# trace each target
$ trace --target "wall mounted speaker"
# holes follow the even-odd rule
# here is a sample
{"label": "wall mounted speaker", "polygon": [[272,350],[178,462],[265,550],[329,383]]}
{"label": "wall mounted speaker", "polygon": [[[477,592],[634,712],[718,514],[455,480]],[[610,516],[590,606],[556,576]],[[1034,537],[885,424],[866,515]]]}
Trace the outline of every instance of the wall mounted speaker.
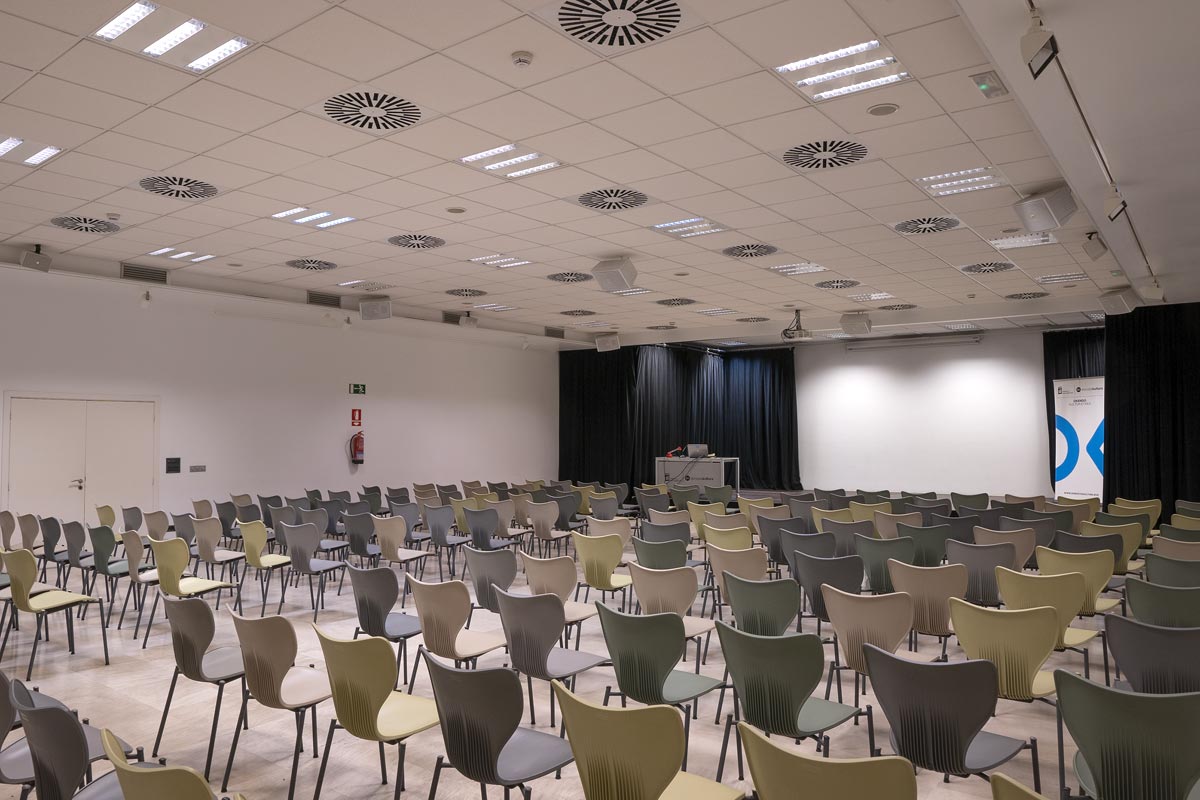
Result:
{"label": "wall mounted speaker", "polygon": [[1077,204],[1068,186],[1064,185],[1055,189],[1031,196],[1014,204],[1013,209],[1027,231],[1034,233],[1061,228],[1077,210]]}
{"label": "wall mounted speaker", "polygon": [[872,329],[872,324],[868,315],[864,313],[849,313],[841,316],[840,321],[840,325],[843,332],[849,335],[865,335],[870,333]]}
{"label": "wall mounted speaker", "polygon": [[637,277],[637,271],[627,256],[623,258],[601,261],[593,268],[592,274],[603,291],[611,292],[633,288]]}
{"label": "wall mounted speaker", "polygon": [[363,321],[390,319],[392,315],[391,301],[386,299],[362,300],[359,305],[360,316]]}
{"label": "wall mounted speaker", "polygon": [[1129,313],[1141,304],[1139,296],[1134,289],[1130,288],[1107,292],[1100,295],[1101,305],[1106,315],[1113,315]]}
{"label": "wall mounted speaker", "polygon": [[50,256],[39,252],[23,251],[20,256],[20,266],[46,272],[50,271],[52,260]]}
{"label": "wall mounted speaker", "polygon": [[614,333],[597,335],[595,338],[596,351],[601,352],[607,352],[616,350],[620,348],[620,343],[618,335]]}

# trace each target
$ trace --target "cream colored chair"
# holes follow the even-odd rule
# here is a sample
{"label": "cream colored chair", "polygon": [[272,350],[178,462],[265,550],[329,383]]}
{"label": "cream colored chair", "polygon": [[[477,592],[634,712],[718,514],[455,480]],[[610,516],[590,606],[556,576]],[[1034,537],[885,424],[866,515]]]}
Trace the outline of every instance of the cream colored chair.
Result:
{"label": "cream colored chair", "polygon": [[1182,541],[1161,536],[1156,536],[1153,541],[1153,552],[1160,555],[1170,558],[1188,561],[1200,561],[1200,543]]}
{"label": "cream colored chair", "polygon": [[923,515],[919,512],[895,514],[884,511],[876,511],[874,515],[874,524],[877,535],[882,539],[892,539],[899,538],[897,525],[902,524],[917,527],[923,526]]}
{"label": "cream colored chair", "polygon": [[869,643],[892,654],[911,632],[914,616],[914,604],[911,596],[902,592],[874,595],[850,594],[827,584],[820,586],[826,609],[840,647],[840,654],[845,663],[831,666],[829,682],[837,675],[839,702],[841,697],[841,670],[848,667],[854,672],[854,706],[859,706],[860,688],[866,689],[862,678],[869,673],[863,646]]}
{"label": "cream colored chair", "polygon": [[967,567],[962,564],[953,564],[931,567],[920,567],[889,559],[888,564],[889,572],[895,591],[910,594],[913,605],[912,634],[910,638],[910,650],[916,650],[916,634],[938,637],[942,645],[942,654],[935,660],[946,661],[948,640],[953,634],[949,610],[949,598],[964,599],[968,588],[969,576]]}
{"label": "cream colored chair", "polygon": [[745,550],[753,547],[753,535],[749,527],[727,528],[720,528],[704,525],[702,538],[708,547],[715,547],[727,550]]}
{"label": "cream colored chair", "polygon": [[973,531],[975,545],[991,545],[1007,543],[1012,543],[1015,548],[1015,554],[1014,563],[1010,566],[1015,570],[1020,571],[1033,555],[1037,546],[1036,532],[1031,527],[1008,531],[998,531],[978,526],[974,526]]}
{"label": "cream colored chair", "polygon": [[824,532],[823,521],[827,519],[838,522],[843,522],[850,523],[855,521],[852,513],[848,508],[844,509],[829,510],[813,507],[811,511],[814,530],[817,532]]}
{"label": "cream colored chair", "polygon": [[632,540],[633,533],[631,520],[627,517],[616,517],[610,520],[601,520],[589,517],[587,519],[588,524],[587,529],[589,535],[595,536],[616,535],[621,538],[623,549],[629,546]]}
{"label": "cream colored chair", "polygon": [[576,640],[575,649],[579,650],[579,640],[583,622],[596,616],[598,612],[594,604],[577,602],[571,598],[578,585],[578,576],[576,563],[568,556],[546,559],[537,558],[525,552],[519,552],[531,594],[555,594],[563,603],[566,630],[566,643],[569,643],[570,630],[573,625],[576,631]]}
{"label": "cream colored chair", "polygon": [[739,512],[747,516],[751,531],[757,533],[757,529],[751,511],[752,508],[771,508],[775,506],[774,500],[770,497],[754,498],[738,497],[737,502]]}
{"label": "cream colored chair", "polygon": [[[389,565],[399,565],[404,572],[412,571],[423,577],[426,560],[431,552],[406,547],[408,534],[407,523],[402,516],[389,517],[373,516],[374,533],[381,549],[380,558]],[[406,584],[403,595],[406,599],[409,590]]]}
{"label": "cream colored chair", "polygon": [[[1139,513],[1147,513],[1150,517],[1150,529],[1157,529],[1162,515],[1162,503],[1161,499],[1141,500],[1134,500],[1117,497],[1112,505],[1118,508],[1126,508]],[[1113,508],[1109,508],[1110,513],[1114,513]]]}
{"label": "cream colored chair", "polygon": [[762,506],[751,505],[748,509],[748,515],[751,529],[757,534],[760,534],[758,519],[763,518],[777,520],[790,519],[792,516],[790,507],[786,505],[778,505],[766,507]]}
{"label": "cream colored chair", "polygon": [[533,528],[533,541],[537,543],[539,555],[548,556],[550,550],[554,549],[557,553],[561,553],[563,546],[570,542],[571,532],[555,530],[559,515],[559,507],[556,501],[541,503],[531,501],[527,503],[529,518]]}
{"label": "cream colored chair", "polygon": [[459,579],[438,583],[425,583],[408,573],[407,582],[413,595],[422,631],[423,644],[419,646],[409,684],[409,693],[413,689],[421,661],[421,652],[426,649],[437,656],[454,661],[455,665],[475,666],[481,656],[504,647],[506,641],[502,631],[473,631],[465,627],[472,610],[471,597],[466,584]]}
{"label": "cream colored chair", "polygon": [[1020,496],[1009,494],[1004,495],[1004,502],[1013,504],[1029,502],[1033,502],[1033,510],[1040,512],[1045,511],[1045,505],[1047,498],[1043,496]]}
{"label": "cream colored chair", "polygon": [[855,501],[851,501],[848,505],[848,509],[851,513],[852,521],[856,522],[865,521],[874,522],[876,513],[891,513],[893,509],[891,502],[873,503],[863,503]]}
{"label": "cream colored chair", "polygon": [[687,510],[693,527],[693,531],[699,531],[706,521],[706,514],[712,514],[718,516],[724,516],[727,512],[726,504],[717,502],[711,503],[700,503],[688,501]]}
{"label": "cream colored chair", "polygon": [[[707,549],[711,570],[717,592],[712,615],[723,617],[722,606],[729,604],[725,578],[730,574],[748,581],[762,581],[767,579],[769,568],[769,555],[765,548],[758,547],[732,548],[728,549],[721,547],[717,538],[712,538],[709,542]],[[726,533],[709,529],[709,535],[715,537],[715,533]],[[748,539],[748,530],[742,529],[746,533]]]}
{"label": "cream colored chair", "polygon": [[1175,527],[1185,530],[1200,530],[1200,517],[1194,517],[1176,513],[1172,515],[1170,524]]}

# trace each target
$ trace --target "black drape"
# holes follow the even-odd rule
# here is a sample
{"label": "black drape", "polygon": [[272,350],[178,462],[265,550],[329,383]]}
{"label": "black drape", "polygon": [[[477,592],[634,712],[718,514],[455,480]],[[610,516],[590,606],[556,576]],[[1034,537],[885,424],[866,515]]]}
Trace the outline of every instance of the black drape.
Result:
{"label": "black drape", "polygon": [[1167,519],[1177,499],[1200,500],[1200,401],[1195,393],[1200,382],[1200,303],[1138,308],[1133,313],[1106,317],[1105,413],[1106,417],[1105,461],[1105,498],[1108,503],[1117,497],[1137,499],[1161,498]]}
{"label": "black drape", "polygon": [[1056,434],[1053,384],[1054,380],[1065,380],[1105,376],[1105,334],[1102,328],[1090,328],[1061,331],[1048,331],[1043,334],[1043,351],[1045,382],[1045,397],[1047,413],[1047,430],[1049,445],[1049,475],[1051,486],[1055,485],[1056,454],[1055,450]]}
{"label": "black drape", "polygon": [[609,352],[572,351],[560,353],[560,477],[578,480],[627,481],[632,485],[654,482],[655,458],[684,443],[708,443],[713,453],[740,458],[742,487],[761,489],[800,489],[793,354],[790,350],[770,350],[739,353],[713,353],[691,348],[647,346]]}

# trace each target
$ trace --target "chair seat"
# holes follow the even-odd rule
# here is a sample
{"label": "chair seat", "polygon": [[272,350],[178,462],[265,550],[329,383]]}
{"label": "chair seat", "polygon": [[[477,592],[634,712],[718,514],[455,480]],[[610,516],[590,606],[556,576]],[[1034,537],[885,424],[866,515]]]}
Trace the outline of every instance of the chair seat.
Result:
{"label": "chair seat", "polygon": [[279,696],[284,708],[293,709],[309,706],[331,697],[331,689],[327,674],[323,671],[309,668],[293,667],[285,675],[280,685]]}
{"label": "chair seat", "polygon": [[506,640],[503,632],[486,632],[464,629],[458,633],[455,643],[455,658],[459,659],[474,658],[505,646]]}
{"label": "chair seat", "polygon": [[658,800],[739,800],[745,797],[745,793],[739,789],[687,772],[679,772],[660,796]]}
{"label": "chair seat", "polygon": [[263,569],[270,569],[290,565],[291,561],[290,557],[279,554],[268,553],[260,556],[260,562]]}
{"label": "chair seat", "polygon": [[546,673],[551,679],[560,679],[569,677],[609,662],[609,657],[582,651],[571,650],[563,648],[553,648],[549,653],[547,658]]}
{"label": "chair seat", "polygon": [[381,547],[379,545],[367,543],[364,556],[368,558],[374,558],[381,555],[382,551]]}
{"label": "chair seat", "polygon": [[319,542],[318,550],[324,552],[331,552],[343,550],[349,547],[349,542],[335,539],[323,539]]}
{"label": "chair seat", "polygon": [[226,549],[218,549],[214,551],[213,563],[221,565],[245,559],[245,553]]}
{"label": "chair seat", "polygon": [[313,574],[322,574],[334,571],[345,567],[345,562],[341,561],[334,561],[314,558],[309,561],[310,568]]}
{"label": "chair seat", "polygon": [[[1097,791],[1094,776],[1082,753],[1077,751],[1074,759],[1073,768],[1080,786],[1086,793],[1087,797],[1097,797]],[[1200,782],[1196,782],[1187,796],[1187,800],[1200,800]]]}
{"label": "chair seat", "polygon": [[502,783],[513,785],[530,781],[556,770],[572,762],[573,756],[569,741],[555,735],[522,727],[518,727],[499,754],[495,773]]}
{"label": "chair seat", "polygon": [[[31,585],[29,592],[31,597],[48,592],[58,590],[56,586],[39,582],[36,582]],[[0,590],[0,602],[11,600],[11,589],[7,588]]]}
{"label": "chair seat", "polygon": [[[157,585],[159,582],[158,570],[154,568],[147,568],[145,569],[140,569],[135,579],[139,584],[152,585]],[[185,572],[183,577],[186,577],[190,574]]]}
{"label": "chair seat", "polygon": [[1024,741],[1010,737],[984,731],[980,731],[971,742],[964,758],[965,767],[972,773],[988,772],[1013,758],[1025,745]]}
{"label": "chair seat", "polygon": [[210,591],[227,588],[232,589],[232,584],[226,582],[195,577],[185,577],[180,579],[179,584],[180,596],[185,597],[199,595]]}
{"label": "chair seat", "polygon": [[834,728],[855,716],[858,711],[855,707],[831,701],[818,697],[810,697],[804,704],[799,713],[796,725],[798,732],[805,734],[819,733]]}
{"label": "chair seat", "polygon": [[706,617],[694,616],[684,616],[683,618],[685,637],[689,639],[698,636],[703,635],[715,629],[715,620]]}
{"label": "chair seat", "polygon": [[1100,630],[1068,627],[1064,633],[1063,638],[1063,642],[1066,647],[1078,647],[1087,643],[1099,636]]}
{"label": "chair seat", "polygon": [[399,612],[390,612],[385,621],[385,629],[388,639],[401,639],[421,633],[420,620],[415,616]]}
{"label": "chair seat", "polygon": [[[10,784],[32,783],[34,776],[33,765],[27,743],[24,739],[19,739],[0,752],[0,771]],[[100,730],[90,725],[84,725],[83,728],[88,747],[89,763],[106,758],[100,735]],[[57,700],[40,695],[34,696],[45,698],[46,702],[35,702],[35,707],[44,707],[48,705],[63,706]],[[123,740],[117,739],[126,754],[132,753],[132,748]],[[114,796],[117,800],[122,800],[122,795],[118,794]],[[77,793],[75,797],[83,796]]]}
{"label": "chair seat", "polygon": [[719,687],[723,681],[706,675],[677,670],[672,670],[667,677],[662,692],[662,696],[667,703],[674,704],[686,702],[702,695]]}
{"label": "chair seat", "polygon": [[564,602],[564,611],[565,621],[568,625],[577,623],[597,616],[598,612],[594,604],[586,603],[581,603],[572,600],[568,600]]}
{"label": "chair seat", "polygon": [[244,666],[241,649],[237,646],[226,646],[216,648],[204,654],[201,670],[202,674],[211,682],[226,681],[241,676],[244,672]]}
{"label": "chair seat", "polygon": [[595,588],[604,588],[609,591],[615,590],[619,590],[632,584],[632,580],[631,576],[614,573],[609,578],[609,587],[592,587]]}
{"label": "chair seat", "polygon": [[515,547],[520,544],[519,540],[506,538],[490,538],[486,549],[494,551],[504,549],[510,547]]}
{"label": "chair seat", "polygon": [[1042,670],[1036,674],[1033,681],[1031,693],[1034,698],[1048,697],[1055,694],[1056,690],[1052,671]]}
{"label": "chair seat", "polygon": [[52,611],[77,605],[84,603],[97,602],[97,598],[72,592],[57,590],[52,590],[29,597],[29,604],[32,610],[36,612]]}
{"label": "chair seat", "polygon": [[125,800],[116,772],[110,772],[89,784],[73,796],[75,800]]}
{"label": "chair seat", "polygon": [[551,530],[548,536],[544,537],[540,537],[534,536],[544,541],[556,542],[571,537],[571,531],[567,531]]}
{"label": "chair seat", "polygon": [[406,538],[406,543],[412,544],[415,543],[423,543],[431,540],[431,534],[427,532],[419,531],[415,532],[410,532]]}
{"label": "chair seat", "polygon": [[387,558],[390,563],[406,563],[424,558],[430,555],[428,551],[399,548],[394,557]]}
{"label": "chair seat", "polygon": [[432,699],[410,695],[400,691],[393,691],[384,702],[377,719],[377,728],[383,741],[394,741],[406,738],[422,731],[435,727],[439,724],[436,702]]}
{"label": "chair seat", "polygon": [[1120,602],[1118,599],[1108,598],[1100,598],[1096,600],[1095,605],[1096,613],[1101,614],[1110,611],[1119,606]]}
{"label": "chair seat", "polygon": [[445,540],[446,542],[446,546],[452,547],[470,543],[471,539],[465,536],[447,535]]}

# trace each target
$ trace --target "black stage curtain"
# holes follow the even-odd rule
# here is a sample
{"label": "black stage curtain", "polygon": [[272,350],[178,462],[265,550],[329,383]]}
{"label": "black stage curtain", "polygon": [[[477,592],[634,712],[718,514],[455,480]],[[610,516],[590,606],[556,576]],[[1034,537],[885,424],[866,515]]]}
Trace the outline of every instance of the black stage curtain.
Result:
{"label": "black stage curtain", "polygon": [[1105,498],[1108,503],[1117,497],[1137,499],[1159,498],[1163,501],[1164,519],[1168,519],[1177,499],[1200,500],[1200,401],[1194,393],[1200,382],[1200,303],[1138,308],[1133,313],[1106,317],[1105,454]]}
{"label": "black stage curtain", "polygon": [[1047,430],[1049,445],[1049,473],[1051,485],[1055,485],[1056,456],[1055,451],[1056,436],[1053,381],[1105,376],[1105,334],[1102,328],[1059,331],[1049,331],[1043,334],[1045,397],[1047,413]]}
{"label": "black stage curtain", "polygon": [[565,351],[560,354],[560,476],[577,480],[628,481],[633,486],[654,481],[654,459],[683,443],[707,443],[717,455],[740,457],[742,488],[799,490],[794,354],[787,349],[718,354],[690,348],[647,346],[609,352]]}

